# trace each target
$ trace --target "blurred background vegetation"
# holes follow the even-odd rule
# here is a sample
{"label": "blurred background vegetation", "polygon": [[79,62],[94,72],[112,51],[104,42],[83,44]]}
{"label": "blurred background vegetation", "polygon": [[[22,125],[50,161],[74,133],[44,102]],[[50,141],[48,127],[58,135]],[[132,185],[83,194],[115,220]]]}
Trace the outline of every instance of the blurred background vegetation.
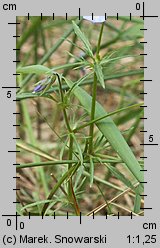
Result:
{"label": "blurred background vegetation", "polygon": [[[143,102],[143,83],[139,81],[143,78],[144,74],[143,69],[143,56],[138,56],[143,53],[144,46],[139,42],[143,40],[143,21],[139,18],[134,16],[130,22],[129,17],[119,17],[118,22],[114,16],[108,18],[104,28],[100,52],[101,56],[110,56],[113,58],[121,58],[107,63],[103,70],[106,87],[103,91],[101,87],[98,87],[98,100],[108,112],[114,111],[139,103]],[[60,108],[54,103],[44,98],[31,94],[34,88],[35,83],[44,78],[44,76],[20,74],[17,78],[17,86],[22,87],[17,93],[17,112],[21,113],[17,118],[17,124],[21,124],[17,129],[17,137],[22,138],[17,143],[17,149],[21,151],[17,156],[17,163],[24,164],[66,159],[67,155],[67,151],[65,147],[65,126]],[[88,74],[89,68],[81,70],[75,67],[76,58],[70,54],[73,54],[78,57],[83,56],[77,45],[82,48],[82,44],[73,31],[71,20],[76,20],[76,17],[69,17],[67,22],[64,17],[55,17],[54,22],[52,17],[43,17],[42,21],[39,17],[30,17],[29,21],[24,17],[17,17],[17,21],[21,23],[17,28],[17,35],[21,36],[17,40],[17,48],[21,49],[17,53],[17,59],[21,61],[16,68],[34,64],[42,64],[54,70],[75,81],[82,77],[84,72]],[[92,211],[97,209],[97,215],[105,215],[106,211],[111,215],[116,215],[118,211],[122,215],[129,215],[134,208],[134,200],[135,196],[123,181],[118,178],[109,171],[107,167],[97,164],[95,167],[95,178],[94,183],[91,188],[88,181],[89,175],[88,167],[78,175],[75,184],[75,190],[81,212],[85,215],[89,215]],[[51,166],[17,169],[17,174],[21,177],[17,182],[17,188],[20,188],[20,192],[17,192],[17,198],[20,204],[17,204],[17,211],[22,215],[28,214],[29,210],[32,214],[39,215],[43,204],[51,190],[59,178],[61,178],[66,168],[65,164]],[[139,131],[143,129],[143,123],[140,117],[143,117],[143,108],[135,108],[126,110],[112,116],[116,124],[121,131],[137,158],[142,163],[139,156],[143,156],[143,149],[140,145],[143,141],[143,134]],[[74,212],[68,203],[63,191],[66,186],[64,182],[63,189],[60,188],[54,196],[48,214],[53,215],[55,211],[59,215],[64,215],[68,212],[74,215]],[[96,129],[94,140],[97,147],[97,153],[103,154],[105,158],[113,158],[117,159],[117,156],[108,143],[99,135],[99,131]],[[95,52],[99,31],[99,25],[95,25],[83,20],[79,25],[88,38]],[[79,106],[79,102],[74,98],[72,101],[72,107],[69,111],[71,124],[76,126],[87,118],[83,109]],[[133,183],[135,182],[130,174],[121,163],[115,162],[114,165]],[[87,79],[83,83],[87,92],[91,95],[91,85],[93,81],[92,77]],[[79,134],[78,141],[80,145],[84,146],[83,136],[87,136],[87,129],[85,129]],[[57,86],[55,85],[50,92],[56,95]],[[141,215],[144,213],[140,211],[134,215]],[[84,58],[87,58],[86,54],[83,54]],[[65,85],[63,89],[68,89]],[[101,208],[101,204],[106,205]],[[143,204],[143,198],[140,203]]]}

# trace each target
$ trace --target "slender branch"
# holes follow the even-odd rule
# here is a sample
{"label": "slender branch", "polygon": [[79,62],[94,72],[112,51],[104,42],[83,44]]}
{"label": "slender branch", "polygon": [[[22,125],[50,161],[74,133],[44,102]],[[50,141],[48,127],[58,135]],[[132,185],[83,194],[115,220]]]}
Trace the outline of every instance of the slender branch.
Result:
{"label": "slender branch", "polygon": [[60,95],[62,104],[63,104],[62,108],[65,121],[67,128],[70,134],[72,131],[70,127],[66,111],[64,104],[64,102],[63,91],[60,77],[58,73],[55,75],[57,75],[59,86]]}
{"label": "slender branch", "polygon": [[100,59],[99,54],[101,41],[103,32],[104,25],[104,21],[101,26],[101,28],[98,41],[96,53],[96,58],[99,60]]}
{"label": "slender branch", "polygon": [[97,118],[82,125],[74,129],[73,130],[74,134],[75,133],[80,130],[88,126],[93,123],[95,123],[108,117],[123,111],[126,110],[141,106],[141,105],[145,104],[143,102],[141,103],[135,104],[130,106],[119,109],[115,111],[109,113],[101,117]]}
{"label": "slender branch", "polygon": [[95,113],[96,98],[97,92],[97,77],[95,72],[94,75],[94,79],[92,91],[92,101],[91,112],[91,116],[90,121],[91,121],[89,136],[90,136],[89,143],[89,154],[92,154],[93,148],[93,139],[94,127],[94,123],[92,123],[93,119],[94,121]]}
{"label": "slender branch", "polygon": [[[94,78],[92,90],[92,100],[91,113],[91,117],[90,121],[92,122],[94,120],[95,116],[96,97],[97,95],[97,77],[95,71],[94,73]],[[94,126],[96,124],[92,123],[91,123],[90,127],[89,136],[90,136],[89,143],[89,154],[92,154],[93,150],[93,142]],[[96,58],[99,62],[100,58],[99,54],[101,41],[103,32],[104,24],[105,23],[102,23],[100,32],[97,46],[96,54]]]}
{"label": "slender branch", "polygon": [[[68,185],[68,196],[70,200],[73,204],[75,211],[76,215],[80,216],[78,215],[80,215],[80,211],[78,205],[74,191],[72,181],[72,177],[70,177]],[[70,134],[70,138],[69,151],[69,160],[72,160],[73,148],[73,138],[72,134]],[[69,171],[72,166],[71,162],[70,164],[69,162],[68,169]]]}
{"label": "slender branch", "polygon": [[[71,133],[72,133],[72,128],[71,130],[67,115],[65,107],[64,99],[63,95],[63,91],[60,77],[58,73],[57,74],[59,85],[60,94],[61,98],[61,101],[63,105],[62,108],[63,106],[63,113],[65,121],[68,131],[70,135],[69,153],[69,160],[72,160],[73,148],[73,137]],[[72,181],[72,177],[70,177],[68,185],[68,195],[69,199],[72,203],[74,207],[76,214],[76,215],[80,215],[80,211],[78,206],[74,192]],[[72,163],[69,163],[68,166],[68,172],[71,169],[72,165]]]}

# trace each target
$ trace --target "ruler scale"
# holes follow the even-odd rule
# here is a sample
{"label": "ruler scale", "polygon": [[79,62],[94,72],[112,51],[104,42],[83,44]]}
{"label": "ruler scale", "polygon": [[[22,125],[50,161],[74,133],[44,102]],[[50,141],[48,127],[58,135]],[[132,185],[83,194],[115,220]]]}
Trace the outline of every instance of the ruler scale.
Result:
{"label": "ruler scale", "polygon": [[[159,212],[160,204],[158,186],[160,170],[159,165],[159,146],[160,142],[159,127],[159,116],[157,112],[160,100],[159,96],[160,88],[158,80],[159,65],[158,56],[160,36],[158,32],[159,28],[159,1],[131,1],[123,0],[118,2],[114,0],[109,4],[104,1],[100,4],[95,2],[89,3],[82,2],[76,3],[74,1],[66,3],[48,1],[47,3],[40,2],[38,5],[30,1],[24,2],[18,0],[14,3],[9,3],[4,1],[0,4],[1,34],[1,100],[1,154],[2,160],[1,167],[3,167],[1,173],[1,219],[0,223],[1,243],[1,247],[9,246],[22,247],[35,247],[40,245],[44,247],[117,247],[117,245],[124,247],[159,247],[160,243],[160,216]],[[16,134],[16,130],[20,125],[16,123],[16,119],[21,115],[21,111],[16,111],[16,105],[20,100],[16,98],[16,93],[21,89],[16,84],[16,76],[20,76],[16,71],[16,64],[20,63],[20,59],[16,57],[16,53],[20,53],[20,49],[16,47],[16,41],[21,38],[21,34],[16,33],[16,26],[20,27],[21,23],[15,18],[18,16],[25,16],[27,21],[30,21],[31,16],[39,16],[42,21],[45,16],[51,16],[54,22],[57,16],[64,16],[67,22],[70,16],[77,16],[80,21],[82,15],[92,16],[92,19],[99,14],[106,17],[113,16],[117,22],[123,17],[130,19],[139,16],[144,22],[144,28],[140,30],[144,33],[144,41],[139,42],[144,46],[144,53],[139,54],[144,57],[144,66],[139,67],[144,70],[144,79],[140,79],[140,83],[144,84],[144,92],[139,93],[144,97],[144,105],[139,107],[144,110],[144,117],[140,117],[141,121],[144,121],[144,130],[139,131],[144,135],[144,142],[140,144],[144,149],[144,155],[140,157],[144,162],[144,169],[140,170],[144,173],[144,193],[140,195],[144,198],[144,206],[140,209],[144,212],[144,216],[136,216],[131,212],[129,216],[121,216],[118,211],[116,216],[109,216],[106,211],[106,216],[96,216],[95,211],[88,216],[84,216],[80,211],[80,216],[70,216],[68,212],[63,216],[57,216],[55,212],[53,216],[33,216],[29,211],[28,216],[20,216],[16,211],[16,204],[20,203],[16,196],[21,189],[16,187],[16,181],[21,177],[15,174],[16,166],[20,166],[20,163],[16,162],[16,154],[21,153],[16,148],[16,141],[20,139]]]}

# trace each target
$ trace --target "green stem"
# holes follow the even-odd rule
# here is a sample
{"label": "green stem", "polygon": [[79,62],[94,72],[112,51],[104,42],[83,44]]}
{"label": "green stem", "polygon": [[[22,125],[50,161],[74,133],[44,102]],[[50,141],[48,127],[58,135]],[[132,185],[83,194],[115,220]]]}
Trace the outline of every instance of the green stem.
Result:
{"label": "green stem", "polygon": [[[16,167],[17,171],[19,169],[26,168],[30,168],[43,166],[45,167],[57,165],[68,164],[76,164],[80,161],[76,160],[59,160],[55,161],[51,161],[41,162],[36,162],[24,164],[17,165]],[[102,159],[103,157],[105,158],[105,156],[102,156],[102,154],[96,154],[101,160],[101,161],[95,157],[93,160],[94,163],[98,163],[99,165],[100,161],[102,163],[125,163],[120,159],[113,159],[111,158]],[[143,160],[138,160],[138,162],[139,162],[142,167],[143,165]],[[86,159],[82,162],[86,163],[89,163],[89,159]]]}
{"label": "green stem", "polygon": [[[80,212],[76,198],[76,195],[75,197],[72,181],[72,177],[70,177],[68,185],[68,197],[70,201],[73,205],[75,210],[76,215],[78,215],[79,217],[80,213]],[[69,151],[69,160],[72,160],[73,148],[73,138],[72,134],[70,134],[70,138]],[[68,166],[68,170],[69,172],[72,166],[72,163],[69,163]]]}
{"label": "green stem", "polygon": [[[94,79],[92,91],[92,100],[91,113],[91,117],[90,121],[93,121],[95,116],[95,106],[96,102],[97,88],[97,77],[95,72],[94,74]],[[94,127],[94,123],[91,123],[90,128],[89,137],[90,135],[89,144],[89,154],[92,154],[93,148],[93,139]]]}
{"label": "green stem", "polygon": [[[62,105],[63,111],[63,113],[65,121],[69,134],[70,139],[69,150],[69,160],[72,160],[73,148],[73,137],[71,133],[72,133],[72,128],[71,130],[69,122],[65,107],[64,99],[63,95],[63,91],[61,81],[59,74],[57,74],[59,85],[60,94],[61,100],[63,107]],[[74,192],[74,191],[72,183],[72,177],[70,177],[68,184],[68,197],[72,204],[73,204],[75,211],[76,215],[80,215],[80,211],[78,206]],[[72,163],[69,163],[68,166],[68,170],[69,172],[72,167]]]}
{"label": "green stem", "polygon": [[[92,90],[92,100],[91,113],[91,117],[90,121],[93,121],[95,116],[96,97],[97,95],[97,77],[95,71],[94,74],[94,78]],[[89,143],[89,154],[92,154],[93,150],[93,141],[94,127],[94,123],[91,123],[90,127],[89,136],[90,136]],[[103,32],[104,24],[105,23],[102,23],[100,32],[97,46],[96,54],[96,58],[99,62],[100,58],[99,54],[101,41]]]}
{"label": "green stem", "polygon": [[105,23],[102,23],[100,32],[97,46],[96,54],[96,58],[99,60],[100,59],[99,54],[101,41],[103,32],[104,24]]}
{"label": "green stem", "polygon": [[67,115],[66,110],[64,105],[65,103],[64,102],[63,91],[61,81],[59,74],[57,74],[59,86],[60,95],[62,104],[63,106],[62,105],[63,113],[64,117],[67,128],[70,134],[72,131],[70,127]]}
{"label": "green stem", "polygon": [[[72,160],[72,156],[73,144],[73,138],[71,134],[70,136],[69,151],[69,153],[68,160]],[[71,190],[72,186],[72,180],[70,177],[68,187],[68,194],[70,200],[72,197],[72,188]],[[68,166],[68,170],[72,167],[72,163],[69,163]]]}

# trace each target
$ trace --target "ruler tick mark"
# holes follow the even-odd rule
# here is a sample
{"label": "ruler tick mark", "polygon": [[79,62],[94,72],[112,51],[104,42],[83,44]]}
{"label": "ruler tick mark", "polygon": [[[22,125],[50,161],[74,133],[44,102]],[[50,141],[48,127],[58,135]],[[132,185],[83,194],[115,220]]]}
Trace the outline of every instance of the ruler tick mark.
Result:
{"label": "ruler tick mark", "polygon": [[118,12],[117,14],[117,21],[119,19]]}
{"label": "ruler tick mark", "polygon": [[79,7],[79,21],[80,19],[80,11],[81,11]]}
{"label": "ruler tick mark", "polygon": [[7,23],[10,25],[14,24],[13,25],[21,24],[18,22],[14,22],[16,23]]}
{"label": "ruler tick mark", "polygon": [[108,213],[106,211],[106,220],[108,217]]}
{"label": "ruler tick mark", "polygon": [[18,228],[18,216],[16,211],[16,231]]}
{"label": "ruler tick mark", "polygon": [[[1,215],[4,217],[16,217],[16,214],[12,215],[14,214],[9,214],[11,215]],[[17,214],[17,216],[21,216],[19,215]]]}
{"label": "ruler tick mark", "polygon": [[[145,19],[146,18],[158,18],[158,16],[144,16]],[[143,16],[139,16],[142,18]]]}
{"label": "ruler tick mark", "polygon": [[13,151],[11,150],[7,152],[12,153],[16,153],[21,151]]}
{"label": "ruler tick mark", "polygon": [[80,225],[82,222],[82,215],[80,211]]}
{"label": "ruler tick mark", "polygon": [[142,207],[139,209],[144,210],[152,210],[152,208],[150,207],[146,208],[148,207]]}
{"label": "ruler tick mark", "polygon": [[118,220],[120,218],[119,213],[118,211]]}
{"label": "ruler tick mark", "polygon": [[18,87],[8,86],[6,87],[1,87],[5,89],[10,89],[11,88],[12,89],[16,89],[21,87],[16,86]]}
{"label": "ruler tick mark", "polygon": [[143,82],[147,81],[145,82],[151,82],[152,80],[147,79],[149,80],[146,79],[144,79],[139,81]]}
{"label": "ruler tick mark", "polygon": [[155,144],[149,143],[143,143],[139,145],[143,146],[147,146],[145,145],[153,146],[151,145],[155,146],[159,144],[153,143]]}
{"label": "ruler tick mark", "polygon": [[144,19],[145,12],[144,5],[144,1],[143,3],[143,21]]}

